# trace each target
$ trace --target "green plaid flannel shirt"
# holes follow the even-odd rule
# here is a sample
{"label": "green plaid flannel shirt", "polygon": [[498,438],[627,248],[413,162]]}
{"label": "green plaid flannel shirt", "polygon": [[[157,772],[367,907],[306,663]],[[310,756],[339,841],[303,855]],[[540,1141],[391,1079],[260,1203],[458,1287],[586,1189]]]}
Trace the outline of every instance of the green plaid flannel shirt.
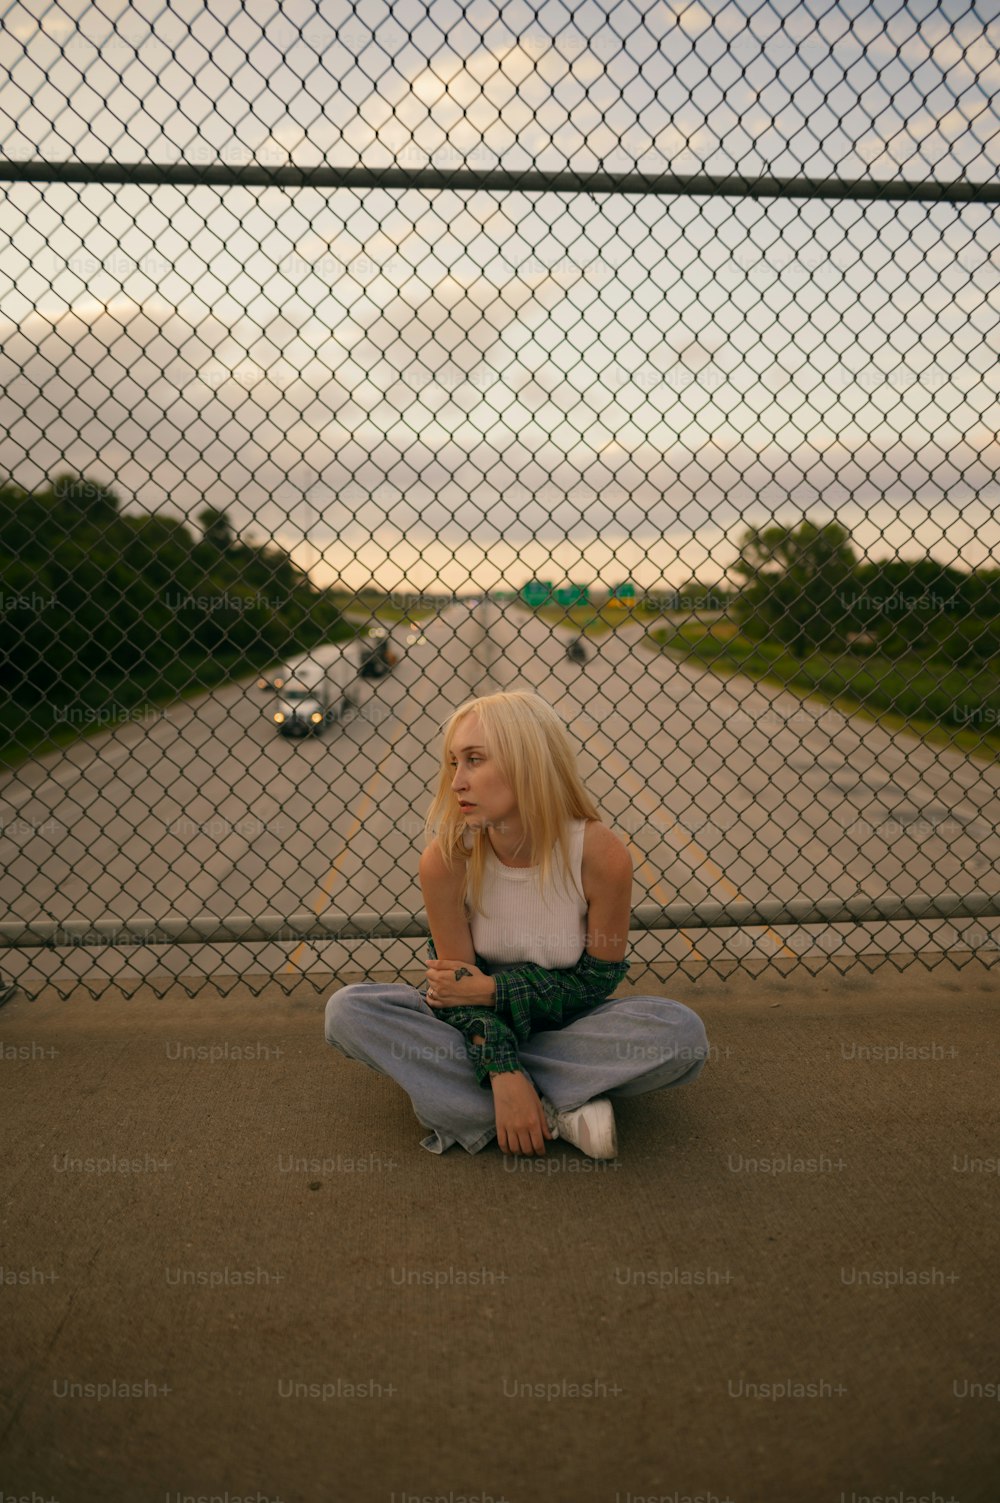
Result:
{"label": "green plaid flannel shirt", "polygon": [[[584,951],[575,967],[551,970],[530,962],[495,970],[478,955],[474,959],[478,968],[496,981],[495,1005],[485,1007],[472,1005],[434,1009],[437,1016],[462,1032],[480,1085],[489,1088],[491,1074],[520,1071],[521,1067],[516,1047],[538,1030],[560,1028],[607,1000],[626,975],[631,962],[624,960],[616,962],[598,960]],[[429,958],[438,959],[432,939],[428,941]],[[484,1042],[478,1046],[471,1041],[474,1035],[482,1034]]]}

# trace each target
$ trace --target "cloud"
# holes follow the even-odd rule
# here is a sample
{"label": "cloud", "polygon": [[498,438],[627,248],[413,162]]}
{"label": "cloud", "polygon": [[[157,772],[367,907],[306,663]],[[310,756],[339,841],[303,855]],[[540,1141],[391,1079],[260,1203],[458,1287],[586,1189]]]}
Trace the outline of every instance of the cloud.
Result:
{"label": "cloud", "polygon": [[[601,376],[581,358],[568,368],[529,343],[533,323],[545,333],[573,284],[544,274],[503,283],[446,277],[414,301],[400,294],[355,310],[328,341],[320,325],[303,341],[293,321],[277,316],[265,331],[244,320],[241,334],[211,316],[193,323],[175,311],[121,300],[106,309],[84,305],[52,319],[36,314],[6,332],[0,356],[7,438],[0,451],[6,470],[23,485],[40,484],[64,458],[75,468],[120,474],[125,488],[151,509],[168,502],[184,511],[225,490],[240,510],[265,511],[275,526],[285,514],[271,493],[284,485],[285,504],[311,490],[319,512],[349,489],[362,507],[376,493],[383,518],[403,502],[433,528],[502,516],[503,497],[519,496],[510,527],[571,531],[575,523],[598,532],[615,518],[628,529],[652,524],[664,495],[693,490],[715,508],[776,474],[853,476],[863,489],[874,470],[892,487],[886,452],[898,451],[902,474],[919,448],[922,461],[908,487],[990,486],[1000,455],[984,421],[967,432],[947,421],[959,395],[939,357],[923,372],[907,362],[879,372],[868,362],[855,374],[835,363],[825,378],[812,369],[809,397],[770,356],[756,372],[730,349],[712,350],[678,332],[632,374],[614,363]],[[996,410],[996,380],[979,378],[969,387],[963,412]],[[954,382],[968,373],[956,350]]]}
{"label": "cloud", "polygon": [[[917,540],[948,549],[932,519],[959,505],[973,535],[960,549],[966,566],[990,560],[1000,547],[996,480],[1000,446],[990,425],[916,433],[910,443],[882,418],[880,428],[829,413],[812,438],[791,428],[785,447],[761,424],[744,430],[705,418],[701,433],[622,427],[598,442],[550,424],[549,414],[573,409],[552,368],[531,371],[517,363],[504,377],[514,413],[518,382],[525,405],[521,426],[478,420],[476,373],[495,361],[506,331],[491,327],[498,287],[452,279],[417,306],[392,301],[356,328],[350,354],[324,384],[310,385],[293,369],[285,385],[254,356],[255,344],[211,317],[194,323],[172,310],[122,302],[107,310],[80,307],[54,319],[35,315],[2,333],[0,383],[4,389],[0,466],[23,486],[40,485],[67,467],[112,483],[132,506],[193,518],[207,501],[229,510],[237,530],[276,536],[323,580],[427,588],[431,575],[452,584],[495,584],[500,564],[516,584],[532,573],[582,564],[596,576],[612,567],[646,585],[688,575],[700,559],[718,570],[734,555],[733,539],[750,519],[838,513],[878,554]],[[428,393],[407,391],[389,408],[404,349],[410,350],[441,398],[432,422],[415,424]],[[559,305],[564,288],[505,287],[506,330],[520,326],[540,292]],[[354,385],[354,366],[387,353],[385,384],[365,392]],[[699,347],[679,353],[709,371]],[[201,377],[216,365],[226,375],[214,385]]]}
{"label": "cloud", "polygon": [[[285,527],[297,506],[344,538],[363,521],[372,548],[377,533],[490,552],[502,534],[528,549],[535,529],[550,547],[620,530],[650,539],[707,535],[740,506],[833,500],[879,508],[883,499],[995,495],[995,390],[990,376],[965,391],[939,357],[944,383],[923,392],[917,370],[906,393],[867,369],[837,385],[828,371],[874,332],[890,367],[900,348],[892,319],[936,357],[950,340],[967,376],[987,347],[968,338],[975,314],[991,307],[981,268],[955,288],[953,271],[930,266],[932,220],[874,206],[823,252],[822,205],[754,206],[748,220],[787,257],[751,244],[753,265],[735,277],[740,210],[719,201],[558,200],[489,193],[416,195],[124,190],[53,190],[52,248],[132,235],[166,253],[162,300],[98,293],[127,276],[103,262],[96,271],[11,267],[9,307],[58,294],[73,306],[11,326],[0,354],[5,399],[0,460],[21,484],[38,484],[67,463],[110,480],[144,506],[193,512],[208,498],[270,528]],[[404,162],[605,162],[621,141],[619,167],[657,156],[686,172],[708,159],[735,115],[758,168],[788,146],[761,99],[755,63],[735,71],[724,91],[698,59],[699,37],[748,37],[737,8],[678,4],[647,15],[639,104],[635,65],[610,27],[551,38],[539,29],[507,45],[386,66],[377,81],[348,65],[321,113],[286,65],[261,92],[270,134],[258,151]],[[811,56],[818,84],[848,78],[861,41],[872,56],[927,63],[965,87],[971,70],[986,69],[977,91],[910,113],[892,151],[898,160],[919,154],[945,176],[991,127],[981,88],[998,70],[995,47],[929,16],[912,42],[896,41],[874,13],[858,17],[837,58]],[[176,67],[192,71],[189,107],[207,134],[266,128],[228,95],[209,98],[204,52],[191,36],[178,42]],[[154,123],[112,87],[73,139],[82,155],[103,156],[127,117],[139,133]],[[798,292],[798,340],[826,363],[810,372],[808,400],[766,342]],[[188,150],[191,127],[165,93],[155,94],[157,153]],[[857,146],[881,170],[895,169],[884,145],[892,111],[876,124],[857,108]],[[36,17],[14,11],[29,78],[47,42]],[[898,304],[874,313],[883,255],[907,285]],[[963,397],[985,435],[979,448],[948,416]],[[49,81],[72,101],[80,77],[59,65]],[[45,127],[44,107],[28,113],[22,100],[8,113]],[[713,333],[740,353],[734,366],[710,346]],[[673,78],[678,55],[689,61],[690,90]],[[667,81],[678,91],[673,120],[662,102]],[[686,356],[669,336],[700,332]],[[213,309],[246,309],[244,315],[194,312],[202,296]],[[852,147],[838,115],[834,152]],[[989,256],[989,228],[979,228],[975,245]],[[96,230],[89,205],[107,206]],[[582,250],[596,265],[568,265]]]}

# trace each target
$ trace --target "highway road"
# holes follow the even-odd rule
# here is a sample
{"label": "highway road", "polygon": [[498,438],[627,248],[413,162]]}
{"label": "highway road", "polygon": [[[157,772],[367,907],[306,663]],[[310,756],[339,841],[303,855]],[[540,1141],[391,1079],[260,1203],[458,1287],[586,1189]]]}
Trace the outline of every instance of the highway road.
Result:
{"label": "highway road", "polygon": [[[580,748],[580,766],[606,820],[631,844],[636,873],[634,904],[989,892],[1000,888],[1000,769],[737,675],[726,678],[647,647],[639,625],[626,625],[602,639],[582,668],[564,655],[568,636],[524,610],[485,603],[450,606],[424,626],[421,640],[407,647],[404,625],[393,632],[402,660],[384,681],[362,682],[360,707],[314,740],[285,740],[268,721],[271,700],[250,681],[232,684],[100,733],[6,775],[0,787],[0,895],[7,918],[98,921],[241,915],[420,911],[416,871],[444,719],[469,695],[510,688],[535,689],[563,716]],[[217,977],[224,990],[236,977],[279,978],[288,989],[365,969],[415,974],[423,942],[410,938],[137,946],[121,942],[54,949],[4,949],[0,975],[34,994],[46,978],[69,993],[75,977],[95,992],[111,978],[126,987],[138,977]],[[637,931],[633,936],[633,970],[747,956],[826,957],[952,946],[979,949],[1000,946],[1000,921],[984,918]]]}

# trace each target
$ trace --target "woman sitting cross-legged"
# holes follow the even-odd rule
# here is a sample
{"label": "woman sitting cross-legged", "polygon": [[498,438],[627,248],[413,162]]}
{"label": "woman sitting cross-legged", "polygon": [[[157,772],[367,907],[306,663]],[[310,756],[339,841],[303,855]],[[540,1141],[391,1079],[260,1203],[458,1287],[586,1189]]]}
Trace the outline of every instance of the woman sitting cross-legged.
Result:
{"label": "woman sitting cross-legged", "polygon": [[408,1093],[419,1122],[429,1130],[420,1146],[438,1155],[456,1143],[475,1154],[495,1136],[503,1153],[544,1155],[546,1140],[563,1138],[594,1158],[615,1158],[618,1148],[612,1101],[694,1081],[704,1066],[709,1050],[701,1018],[681,1003],[657,996],[610,997],[626,975],[633,864],[626,845],[599,820],[597,808],[582,784],[566,728],[548,704],[533,693],[509,692],[468,700],[445,725],[440,780],[426,820],[428,839],[418,870],[432,936],[426,986],[364,983],[342,987],[328,999],[325,1016],[325,1039],[342,1053],[395,1080]]}

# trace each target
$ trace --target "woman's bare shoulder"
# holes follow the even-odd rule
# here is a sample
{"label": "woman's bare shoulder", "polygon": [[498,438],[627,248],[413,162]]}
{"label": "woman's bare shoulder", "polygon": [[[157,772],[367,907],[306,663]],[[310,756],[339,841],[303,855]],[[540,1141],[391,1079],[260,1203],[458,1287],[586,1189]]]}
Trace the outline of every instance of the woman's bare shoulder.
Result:
{"label": "woman's bare shoulder", "polygon": [[421,854],[419,864],[420,875],[435,880],[461,883],[464,877],[464,863],[457,861],[453,866],[449,866],[445,858],[438,836],[434,835]]}
{"label": "woman's bare shoulder", "polygon": [[614,877],[632,873],[632,859],[627,846],[617,835],[599,820],[589,820],[585,826],[583,853],[583,871],[585,876],[589,873],[600,873]]}
{"label": "woman's bare shoulder", "polygon": [[442,873],[448,870],[438,836],[434,834],[420,855],[419,866],[421,871],[432,875]]}
{"label": "woman's bare shoulder", "polygon": [[436,860],[443,860],[439,839],[437,835],[433,835],[423,849],[420,856],[420,864],[430,863]]}

